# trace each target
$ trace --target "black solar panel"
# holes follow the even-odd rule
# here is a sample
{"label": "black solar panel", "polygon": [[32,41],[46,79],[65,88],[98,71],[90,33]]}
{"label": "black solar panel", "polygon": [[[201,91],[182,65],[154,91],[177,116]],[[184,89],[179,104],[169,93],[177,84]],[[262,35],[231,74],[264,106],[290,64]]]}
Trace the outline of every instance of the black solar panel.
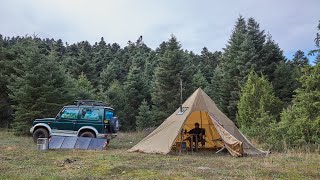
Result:
{"label": "black solar panel", "polygon": [[53,136],[50,138],[49,145],[49,149],[57,149],[61,148],[63,142],[65,138],[64,136]]}
{"label": "black solar panel", "polygon": [[75,145],[77,141],[78,137],[65,137],[65,138],[61,146],[61,149],[74,149]]}
{"label": "black solar panel", "polygon": [[77,149],[88,149],[90,143],[92,138],[84,137],[78,137],[77,141],[74,148]]}
{"label": "black solar panel", "polygon": [[93,138],[91,141],[89,146],[88,149],[93,150],[103,150],[104,148],[104,146],[107,140],[105,139],[101,139]]}
{"label": "black solar panel", "polygon": [[56,136],[52,136],[50,139],[49,145],[49,149],[77,149],[88,150],[86,149],[93,150],[103,150],[105,145],[107,141],[107,139],[102,139],[83,137],[76,137]]}

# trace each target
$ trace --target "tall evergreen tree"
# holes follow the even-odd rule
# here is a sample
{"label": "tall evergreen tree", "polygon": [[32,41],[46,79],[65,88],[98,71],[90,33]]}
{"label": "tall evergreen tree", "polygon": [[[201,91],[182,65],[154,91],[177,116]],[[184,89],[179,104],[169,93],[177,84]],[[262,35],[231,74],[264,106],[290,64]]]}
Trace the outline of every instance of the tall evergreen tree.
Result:
{"label": "tall evergreen tree", "polygon": [[237,106],[240,96],[240,89],[245,83],[252,68],[259,73],[265,74],[272,82],[274,78],[274,69],[279,62],[284,61],[284,58],[281,51],[278,47],[276,43],[272,40],[270,34],[268,37],[266,42],[266,35],[264,34],[264,30],[260,30],[259,24],[252,18],[249,18],[247,24],[244,18],[240,16],[237,21],[233,32],[222,56],[220,65],[225,78],[217,81],[225,81],[229,83],[218,82],[218,83],[225,93],[220,104],[225,104],[219,107],[234,121],[237,110]]}
{"label": "tall evergreen tree", "polygon": [[225,96],[228,93],[224,92],[224,89],[231,89],[227,86],[229,85],[225,77],[224,73],[220,67],[221,66],[219,66],[215,68],[213,78],[212,76],[211,82],[209,85],[209,89],[208,87],[206,92],[208,93],[208,94],[220,108],[221,109],[226,109],[227,103],[225,100],[224,102]]}
{"label": "tall evergreen tree", "polygon": [[125,117],[127,121],[128,125],[126,128],[131,129],[135,129],[136,125],[136,117],[135,117],[138,113],[138,109],[141,103],[146,97],[147,90],[146,88],[145,81],[143,78],[143,73],[139,67],[134,63],[131,68],[128,75],[126,82],[124,84],[124,88],[127,99],[127,105],[128,111],[125,112]]}
{"label": "tall evergreen tree", "polygon": [[[228,115],[229,118],[235,121],[235,115],[237,110],[236,106],[240,96],[240,82],[244,79],[240,76],[239,67],[240,67],[239,63],[241,63],[239,59],[241,57],[242,53],[241,49],[242,43],[246,41],[246,36],[247,31],[246,22],[244,18],[240,16],[237,21],[229,41],[227,45],[221,58],[221,68],[224,75],[224,79],[217,80],[219,81],[217,82],[223,86],[219,86],[226,95],[222,97],[221,104],[226,104],[226,106],[220,106],[224,112]],[[229,82],[227,84],[220,82],[223,81]]]}
{"label": "tall evergreen tree", "polygon": [[300,88],[300,84],[297,79],[300,77],[300,70],[293,64],[289,61],[285,62],[280,62],[276,67],[273,74],[274,74],[273,82],[273,88],[274,86],[276,96],[279,97],[284,104],[284,107],[287,107],[291,102],[295,91],[299,86]]}
{"label": "tall evergreen tree", "polygon": [[217,52],[213,53],[209,51],[206,47],[204,47],[201,52],[200,58],[199,59],[200,61],[199,68],[202,72],[204,77],[205,77],[207,81],[210,81],[211,77],[213,76],[214,70],[218,64],[218,59],[221,55],[220,52]]}
{"label": "tall evergreen tree", "polygon": [[176,37],[172,36],[166,44],[166,48],[165,52],[159,61],[159,66],[155,73],[155,81],[152,94],[153,114],[156,120],[157,124],[161,124],[165,117],[166,117],[170,114],[179,106],[180,98],[180,84],[181,74],[184,69],[184,65],[185,65],[183,52],[181,49],[181,44],[177,41]]}
{"label": "tall evergreen tree", "polygon": [[267,36],[267,40],[262,50],[262,57],[260,57],[259,67],[257,69],[257,73],[262,74],[266,76],[270,82],[274,83],[275,79],[275,75],[274,72],[277,67],[279,63],[284,63],[286,59],[285,58],[283,54],[283,52],[279,47],[277,43],[273,40],[271,35],[270,34]]}
{"label": "tall evergreen tree", "polygon": [[21,57],[22,68],[23,74],[14,77],[14,81],[9,84],[10,94],[10,98],[13,99],[15,112],[14,119],[16,131],[18,133],[24,133],[29,134],[28,129],[35,118],[54,116],[61,108],[65,104],[72,101],[72,96],[70,92],[72,88],[64,70],[57,62],[55,57],[51,55],[47,56],[41,53],[41,49],[37,47],[34,43],[30,43],[29,51],[25,55]]}

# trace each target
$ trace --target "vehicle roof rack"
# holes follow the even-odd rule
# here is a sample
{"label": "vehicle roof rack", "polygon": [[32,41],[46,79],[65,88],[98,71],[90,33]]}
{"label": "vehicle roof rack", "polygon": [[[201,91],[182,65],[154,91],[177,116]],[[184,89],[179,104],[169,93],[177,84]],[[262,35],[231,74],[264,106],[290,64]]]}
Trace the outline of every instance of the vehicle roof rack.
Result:
{"label": "vehicle roof rack", "polygon": [[103,101],[88,100],[75,100],[75,101],[74,103],[78,106],[83,105],[98,106],[106,106],[108,105],[102,102]]}

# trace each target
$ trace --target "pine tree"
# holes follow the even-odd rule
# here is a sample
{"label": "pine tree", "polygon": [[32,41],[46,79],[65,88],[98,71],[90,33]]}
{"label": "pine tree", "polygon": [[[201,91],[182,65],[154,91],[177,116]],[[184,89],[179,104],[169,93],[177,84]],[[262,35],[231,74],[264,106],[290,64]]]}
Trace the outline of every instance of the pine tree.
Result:
{"label": "pine tree", "polygon": [[222,97],[221,104],[226,104],[226,106],[220,106],[223,112],[228,115],[229,118],[235,121],[236,110],[237,111],[236,106],[240,96],[240,82],[244,79],[240,76],[239,67],[242,66],[238,63],[244,64],[238,59],[241,57],[242,53],[241,49],[242,43],[246,41],[247,28],[245,19],[241,15],[237,21],[232,34],[228,43],[221,58],[221,68],[225,78],[218,81],[225,81],[229,83],[225,83],[219,82],[221,90],[227,94]]}
{"label": "pine tree", "polygon": [[119,60],[116,58],[108,64],[106,68],[101,72],[100,77],[100,83],[99,83],[102,89],[104,90],[108,89],[108,87],[114,82],[112,81],[118,80],[119,82],[120,78],[120,72],[121,74],[120,64]]}
{"label": "pine tree", "polygon": [[153,122],[152,113],[148,104],[146,100],[143,100],[140,106],[139,107],[139,112],[137,116],[136,117],[136,128],[139,132],[140,131],[146,128],[152,127],[156,124]]}
{"label": "pine tree", "polygon": [[213,76],[214,70],[217,66],[219,62],[218,63],[218,59],[221,55],[221,52],[217,52],[213,53],[209,51],[206,47],[204,47],[201,52],[200,58],[199,59],[200,63],[199,64],[199,68],[202,72],[204,77],[205,77],[207,81],[210,81],[211,77]]}
{"label": "pine tree", "polygon": [[[240,89],[245,83],[248,77],[248,75],[252,69],[259,73],[265,74],[272,82],[274,78],[274,69],[279,62],[284,61],[284,58],[281,51],[278,47],[276,43],[272,40],[270,34],[268,37],[266,43],[266,35],[264,34],[264,30],[260,30],[259,24],[252,18],[248,18],[248,24],[241,15],[237,21],[233,32],[222,56],[220,65],[224,75],[224,79],[218,80],[218,84],[225,94],[220,102],[222,110],[227,114],[230,119],[235,120],[235,116],[237,111],[237,106],[240,96]],[[220,81],[224,81],[228,83],[219,82]]]}
{"label": "pine tree", "polygon": [[[259,66],[257,69],[257,73],[262,74],[266,76],[270,82],[274,83],[277,79],[275,79],[275,70],[279,64],[279,63],[283,63],[285,62],[285,58],[283,54],[283,52],[275,41],[273,40],[271,35],[269,34],[268,34],[266,43],[265,44],[263,47],[262,53],[261,62],[259,62]],[[276,87],[275,90],[277,90]]]}
{"label": "pine tree", "polygon": [[275,71],[274,69],[273,88],[274,86],[276,96],[279,97],[284,104],[284,107],[287,107],[290,103],[293,97],[295,89],[296,90],[299,86],[300,88],[300,84],[297,79],[300,77],[300,70],[294,65],[289,61],[285,62],[281,62],[277,65]]}
{"label": "pine tree", "polygon": [[78,45],[73,45],[68,48],[67,47],[67,52],[68,56],[65,58],[64,62],[65,66],[70,74],[75,78],[76,78],[82,74],[80,73],[84,73],[91,83],[95,81],[95,76],[94,71],[95,69],[93,61],[93,51],[91,46],[89,42],[85,41],[82,42],[77,44]]}
{"label": "pine tree", "polygon": [[275,97],[271,84],[267,80],[264,76],[260,77],[253,71],[249,75],[246,85],[242,89],[241,93],[242,93],[240,100],[238,104],[237,122],[242,132],[243,132],[250,137],[254,137],[261,141],[265,139],[270,133],[270,128],[271,124],[275,122],[279,118],[281,104],[279,99]]}
{"label": "pine tree", "polygon": [[181,75],[185,65],[183,52],[180,44],[173,35],[166,44],[166,50],[162,57],[160,58],[159,62],[159,66],[155,73],[155,81],[152,94],[152,102],[154,106],[152,108],[156,123],[159,124],[179,106],[180,98],[180,78],[188,76],[183,76]]}
{"label": "pine tree", "polygon": [[18,133],[23,133],[30,134],[28,132],[32,122],[35,118],[48,117],[54,116],[66,103],[70,103],[73,99],[70,92],[72,88],[64,70],[57,62],[55,57],[51,55],[47,56],[41,53],[41,49],[31,42],[26,55],[22,56],[20,61],[22,64],[22,68],[18,71],[23,71],[24,73],[18,76],[14,75],[14,81],[9,84],[10,96],[14,103],[15,112],[14,121],[17,134]]}
{"label": "pine tree", "polygon": [[135,129],[136,125],[136,116],[138,113],[138,109],[141,103],[146,97],[147,89],[145,84],[145,80],[143,78],[143,73],[136,63],[134,63],[131,68],[128,75],[126,82],[124,84],[124,88],[127,99],[126,103],[127,103],[128,107],[128,111],[125,112],[125,118],[127,119],[128,125],[126,128],[131,129]]}
{"label": "pine tree", "polygon": [[100,82],[99,83],[100,76],[102,72],[112,60],[114,58],[114,54],[112,52],[110,48],[110,46],[108,46],[104,40],[103,36],[100,41],[94,47],[94,56],[93,61],[95,65],[94,67],[95,71],[95,78],[93,82],[94,87],[96,87],[98,86]]}
{"label": "pine tree", "polygon": [[[222,73],[224,73],[220,67],[221,66],[219,66],[215,68],[213,78],[212,76],[211,82],[209,85],[209,89],[208,87],[206,92],[208,93],[208,94],[214,101],[218,106],[221,109],[226,109],[227,104],[228,103],[224,101],[226,93],[223,89],[231,89],[227,86],[229,85],[225,78],[225,75]],[[225,88],[222,88],[223,87]]]}
{"label": "pine tree", "polygon": [[309,64],[308,65],[309,60],[308,59],[305,55],[303,51],[299,50],[294,54],[294,58],[292,60],[294,65],[295,65],[302,68],[308,66]]}

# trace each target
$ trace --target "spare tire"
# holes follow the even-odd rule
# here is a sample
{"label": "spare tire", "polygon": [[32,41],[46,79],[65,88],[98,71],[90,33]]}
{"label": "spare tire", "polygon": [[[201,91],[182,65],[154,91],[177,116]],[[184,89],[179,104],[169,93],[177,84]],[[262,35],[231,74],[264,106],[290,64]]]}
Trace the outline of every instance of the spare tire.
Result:
{"label": "spare tire", "polygon": [[113,117],[110,121],[109,119],[110,131],[110,133],[117,133],[117,132],[119,129],[119,121],[117,117]]}

